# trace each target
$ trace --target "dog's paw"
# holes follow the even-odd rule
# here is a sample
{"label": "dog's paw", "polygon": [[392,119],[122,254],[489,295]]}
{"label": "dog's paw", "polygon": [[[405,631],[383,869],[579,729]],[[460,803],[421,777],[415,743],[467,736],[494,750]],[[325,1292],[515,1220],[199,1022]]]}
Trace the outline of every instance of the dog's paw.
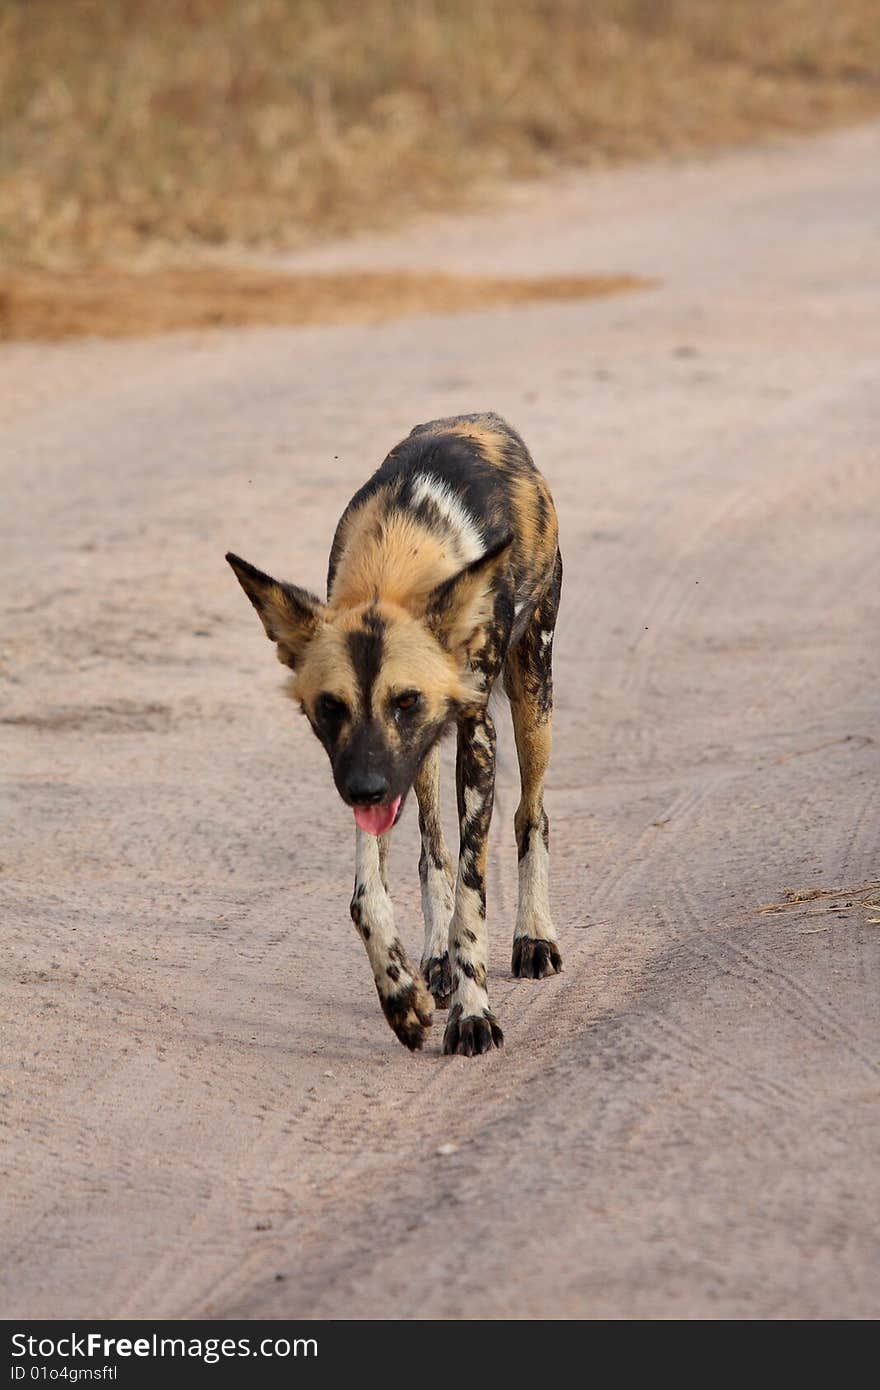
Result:
{"label": "dog's paw", "polygon": [[438,1010],[444,1010],[448,1008],[452,989],[450,965],[448,951],[441,957],[435,956],[422,961],[421,971]]}
{"label": "dog's paw", "polygon": [[540,979],[562,971],[562,957],[555,941],[526,937],[517,937],[514,939],[511,970],[514,977]]}
{"label": "dog's paw", "polygon": [[494,1047],[500,1048],[503,1044],[503,1033],[494,1015],[487,1008],[480,1014],[463,1015],[462,1006],[458,1004],[451,1009],[444,1036],[443,1051],[445,1055],[461,1055],[470,1057],[488,1052]]}
{"label": "dog's paw", "polygon": [[434,1007],[433,1000],[423,981],[417,977],[391,994],[380,997],[384,1014],[390,1026],[401,1043],[412,1051],[420,1050],[432,1022]]}

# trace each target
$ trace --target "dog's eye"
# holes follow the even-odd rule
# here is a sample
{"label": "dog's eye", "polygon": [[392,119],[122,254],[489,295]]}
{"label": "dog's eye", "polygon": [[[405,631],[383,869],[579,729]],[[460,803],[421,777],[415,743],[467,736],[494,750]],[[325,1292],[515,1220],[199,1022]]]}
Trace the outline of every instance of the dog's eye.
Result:
{"label": "dog's eye", "polygon": [[317,700],[317,710],[319,717],[329,722],[340,722],[346,717],[348,712],[347,707],[343,701],[328,693],[322,693]]}
{"label": "dog's eye", "polygon": [[420,702],[421,696],[419,692],[414,690],[410,690],[405,692],[396,698],[395,703],[396,708],[403,712],[409,712],[415,709]]}

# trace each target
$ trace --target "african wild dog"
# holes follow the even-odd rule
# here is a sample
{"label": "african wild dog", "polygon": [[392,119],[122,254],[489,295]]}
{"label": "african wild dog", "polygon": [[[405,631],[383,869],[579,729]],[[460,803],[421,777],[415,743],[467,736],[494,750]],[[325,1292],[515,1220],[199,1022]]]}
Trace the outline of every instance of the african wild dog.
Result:
{"label": "african wild dog", "polygon": [[[401,1043],[420,1049],[435,1005],[449,1008],[443,1052],[478,1055],[504,1041],[487,994],[486,858],[494,789],[496,731],[488,710],[488,696],[500,674],[510,700],[521,776],[521,798],[514,821],[519,857],[519,903],[513,943],[512,974],[539,979],[562,968],[548,901],[549,832],[542,787],[551,749],[552,690],[551,655],[562,577],[555,508],[549,491],[518,434],[495,414],[476,414],[421,424],[393,450],[344,511],[331,546],[327,604],[296,586],[274,580],[230,553],[227,558],[277,648],[278,659],[296,672],[291,690],[330,757],[336,787],[356,820],[356,872],[351,914],[365,945],[385,1016]],[[412,785],[418,801],[421,838],[420,875],[426,932],[420,975],[410,963],[395,929],[386,873],[390,836]],[[439,812],[439,738],[453,723],[457,728],[456,777],[460,840],[457,876],[446,851]]]}

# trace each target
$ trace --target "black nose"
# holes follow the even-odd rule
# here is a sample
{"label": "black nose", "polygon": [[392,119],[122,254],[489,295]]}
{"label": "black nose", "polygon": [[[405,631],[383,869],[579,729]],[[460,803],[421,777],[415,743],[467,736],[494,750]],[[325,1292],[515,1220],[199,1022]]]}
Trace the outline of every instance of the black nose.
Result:
{"label": "black nose", "polygon": [[348,780],[346,788],[348,798],[353,804],[366,805],[381,803],[386,797],[389,789],[387,780],[381,773],[375,772],[354,773]]}

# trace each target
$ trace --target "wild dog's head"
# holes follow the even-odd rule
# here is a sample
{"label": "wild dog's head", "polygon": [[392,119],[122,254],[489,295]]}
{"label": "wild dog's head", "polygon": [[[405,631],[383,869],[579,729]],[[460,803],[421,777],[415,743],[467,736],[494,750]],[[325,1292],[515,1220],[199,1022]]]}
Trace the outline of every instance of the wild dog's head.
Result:
{"label": "wild dog's head", "polygon": [[486,700],[471,666],[493,617],[499,576],[506,563],[511,542],[511,536],[435,588],[417,612],[379,598],[356,607],[335,609],[299,587],[271,578],[234,555],[226,557],[260,617],[268,637],[277,644],[277,658],[293,670],[292,692],[329,755],[336,787],[363,829],[379,835],[394,825],[423,758],[461,708]]}

